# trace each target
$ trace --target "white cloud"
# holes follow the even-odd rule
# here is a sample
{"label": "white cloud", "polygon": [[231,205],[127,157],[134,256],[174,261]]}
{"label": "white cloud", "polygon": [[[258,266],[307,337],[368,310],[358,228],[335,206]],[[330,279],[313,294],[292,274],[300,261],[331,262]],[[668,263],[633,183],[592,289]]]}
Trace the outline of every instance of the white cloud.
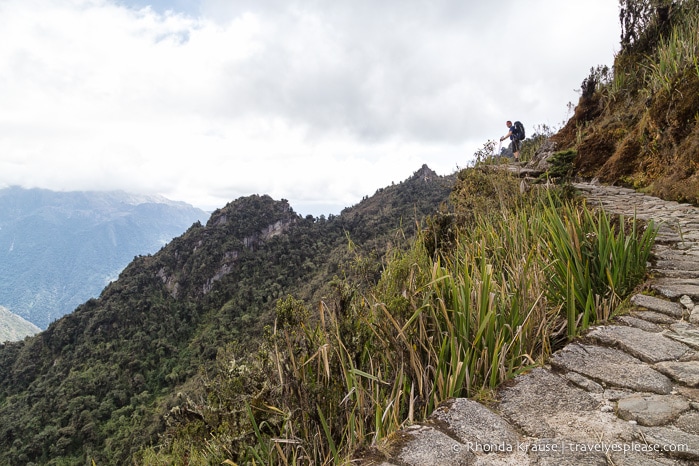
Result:
{"label": "white cloud", "polygon": [[504,120],[518,118],[529,124],[559,124],[589,67],[611,63],[618,37],[616,4],[605,0],[569,4],[553,0],[485,2],[403,0],[324,2],[203,0],[199,2],[160,1],[148,8],[145,1],[116,3],[105,0],[2,0],[0,10],[0,183],[61,189],[121,189],[159,193],[208,208],[218,207],[241,195],[267,193],[295,204],[351,205],[378,188],[407,177],[424,163],[444,174],[466,165],[481,143],[505,133]]}

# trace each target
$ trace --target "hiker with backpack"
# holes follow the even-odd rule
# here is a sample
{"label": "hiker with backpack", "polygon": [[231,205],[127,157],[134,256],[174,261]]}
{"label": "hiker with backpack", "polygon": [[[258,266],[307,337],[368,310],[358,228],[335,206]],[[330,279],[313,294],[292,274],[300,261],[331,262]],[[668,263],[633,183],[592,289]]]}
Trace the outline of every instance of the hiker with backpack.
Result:
{"label": "hiker with backpack", "polygon": [[520,142],[525,138],[525,133],[524,128],[521,122],[517,121],[513,124],[509,119],[506,123],[509,130],[509,132],[504,136],[500,138],[500,142],[510,137],[512,147],[512,151],[514,155],[515,162],[519,161]]}

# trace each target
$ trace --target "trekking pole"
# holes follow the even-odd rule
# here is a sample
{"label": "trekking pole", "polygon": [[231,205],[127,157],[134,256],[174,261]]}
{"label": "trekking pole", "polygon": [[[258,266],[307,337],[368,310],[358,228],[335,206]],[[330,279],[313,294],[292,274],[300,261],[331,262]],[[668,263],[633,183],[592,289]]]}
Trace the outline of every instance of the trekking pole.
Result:
{"label": "trekking pole", "polygon": [[498,148],[497,153],[498,154],[496,154],[499,159],[501,152],[501,150],[502,140],[499,140]]}

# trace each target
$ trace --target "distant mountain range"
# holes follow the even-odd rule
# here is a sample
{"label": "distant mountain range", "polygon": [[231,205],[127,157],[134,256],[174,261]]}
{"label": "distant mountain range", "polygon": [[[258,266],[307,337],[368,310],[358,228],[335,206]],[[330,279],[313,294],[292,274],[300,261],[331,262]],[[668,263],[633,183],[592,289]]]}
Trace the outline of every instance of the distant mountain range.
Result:
{"label": "distant mountain range", "polygon": [[48,190],[11,187],[0,190],[0,305],[44,330],[53,321],[70,312],[91,297],[96,297],[109,282],[116,279],[125,266],[136,256],[154,253],[174,237],[181,234],[194,223],[208,219],[208,213],[182,202],[174,202],[160,196],[140,196],[118,191],[106,192],[57,192]]}

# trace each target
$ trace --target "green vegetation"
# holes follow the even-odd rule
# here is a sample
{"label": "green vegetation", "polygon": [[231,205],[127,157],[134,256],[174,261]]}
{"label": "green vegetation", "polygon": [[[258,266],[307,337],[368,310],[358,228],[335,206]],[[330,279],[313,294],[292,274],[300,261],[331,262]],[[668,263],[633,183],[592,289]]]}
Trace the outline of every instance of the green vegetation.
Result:
{"label": "green vegetation", "polygon": [[602,67],[593,68],[582,84],[582,96],[573,116],[562,130],[552,137],[560,150],[573,149],[578,153],[574,163],[578,175],[598,178],[603,182],[620,184],[644,190],[659,197],[699,204],[699,73],[699,3],[695,0],[620,0],[620,16],[622,28],[621,49],[615,58],[613,70]]}
{"label": "green vegetation", "polygon": [[[363,280],[375,280],[383,253],[402,239],[395,234],[403,223],[407,232],[415,229],[415,220],[432,212],[448,197],[453,180],[437,176],[424,166],[411,179],[378,192],[371,198],[330,218],[298,217],[285,201],[275,201],[267,196],[253,196],[235,201],[213,213],[207,225],[196,224],[153,256],[137,257],[97,299],[92,299],[33,338],[0,347],[0,463],[9,465],[42,464],[85,464],[94,459],[97,464],[128,464],[133,456],[149,444],[159,442],[158,436],[179,413],[196,420],[197,410],[177,410],[186,400],[202,403],[196,396],[207,386],[202,375],[215,369],[218,354],[226,347],[239,359],[259,348],[266,326],[273,326],[276,301],[290,294],[310,303],[326,299],[330,305],[344,298],[333,292],[332,276],[355,275]],[[352,254],[347,247],[347,237],[354,239],[356,251],[367,251],[364,265],[350,269]]]}
{"label": "green vegetation", "polygon": [[[403,183],[377,191],[373,196],[329,219],[301,218],[284,202],[261,196],[242,198],[214,213],[206,226],[197,224],[153,256],[137,257],[98,299],[90,300],[37,336],[0,347],[0,461],[4,464],[150,464],[340,463],[361,448],[429,415],[440,402],[452,396],[486,396],[497,384],[541,361],[556,347],[596,320],[607,318],[611,307],[641,276],[653,230],[640,234],[636,222],[610,220],[603,212],[592,213],[568,195],[570,188],[536,188],[520,195],[518,180],[505,172],[479,166],[460,171],[456,177],[442,178],[424,167]],[[561,288],[547,287],[547,283],[565,284]]]}
{"label": "green vegetation", "polygon": [[[500,383],[542,362],[557,348],[584,332],[589,325],[606,320],[642,279],[656,227],[588,207],[565,182],[572,173],[605,176],[659,191],[675,172],[691,190],[697,157],[686,159],[683,150],[697,151],[696,99],[687,93],[699,78],[692,75],[695,65],[681,64],[668,92],[666,85],[652,86],[652,63],[664,41],[684,41],[681,23],[696,16],[696,2],[622,1],[622,47],[613,71],[595,68],[583,84],[581,100],[571,121],[552,138],[559,146],[549,176],[559,184],[539,184],[521,193],[519,179],[490,165],[491,148],[484,147],[480,163],[444,179],[424,167],[403,183],[383,189],[331,219],[300,218],[286,204],[261,195],[240,199],[214,213],[206,226],[196,225],[153,256],[135,258],[116,283],[36,337],[0,348],[0,461],[4,464],[137,464],[141,465],[268,464],[341,464],[368,445],[428,416],[441,401],[457,395],[488,399]],[[546,140],[530,138],[526,143],[534,153]]]}
{"label": "green vegetation", "polygon": [[558,179],[569,180],[573,177],[574,171],[574,167],[573,163],[577,154],[575,150],[569,149],[568,150],[555,152],[548,160],[551,166],[545,175],[542,175],[542,179],[550,178],[551,179]]}
{"label": "green vegetation", "polygon": [[[180,464],[184,453],[204,460],[200,464],[228,461],[240,464],[343,464],[359,449],[429,415],[439,403],[453,396],[485,396],[502,382],[533,365],[543,362],[552,350],[580,333],[592,323],[608,319],[615,304],[625,297],[641,279],[656,230],[642,227],[633,219],[613,218],[565,195],[570,189],[536,189],[520,196],[516,177],[476,167],[461,171],[453,194],[455,210],[441,213],[452,220],[440,221],[436,218],[414,238],[409,248],[392,248],[376,285],[348,280],[333,283],[340,298],[332,306],[323,300],[315,312],[303,301],[290,296],[277,301],[275,323],[257,352],[242,359],[221,351],[216,370],[207,373],[204,391],[197,396],[208,403],[183,403],[181,412],[198,411],[196,420],[181,415],[166,432],[164,442],[141,453],[140,462],[147,464]],[[357,257],[354,265],[362,269],[365,258]],[[451,241],[434,241],[449,236]]]}

